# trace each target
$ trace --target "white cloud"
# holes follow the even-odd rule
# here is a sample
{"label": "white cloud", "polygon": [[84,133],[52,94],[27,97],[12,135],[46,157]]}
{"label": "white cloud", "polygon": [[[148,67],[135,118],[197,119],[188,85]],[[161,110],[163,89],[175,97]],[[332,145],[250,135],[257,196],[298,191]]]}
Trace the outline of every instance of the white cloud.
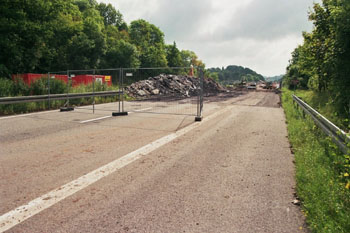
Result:
{"label": "white cloud", "polygon": [[264,75],[275,75],[284,73],[291,53],[298,43],[302,42],[301,31],[311,30],[311,23],[307,21],[307,13],[312,6],[313,0],[250,0],[243,1],[233,0],[146,0],[101,0],[107,3],[112,3],[123,15],[125,20],[129,23],[134,20],[142,18],[159,27],[165,34],[166,43],[171,43],[175,41],[180,49],[193,50],[206,63],[207,67],[218,67],[230,65],[241,65],[252,69]]}

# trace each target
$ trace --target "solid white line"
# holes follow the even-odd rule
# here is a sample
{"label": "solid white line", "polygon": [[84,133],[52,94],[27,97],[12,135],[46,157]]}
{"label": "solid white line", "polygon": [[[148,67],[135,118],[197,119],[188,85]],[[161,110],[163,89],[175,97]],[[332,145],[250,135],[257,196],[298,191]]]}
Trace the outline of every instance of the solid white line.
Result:
{"label": "solid white line", "polygon": [[24,117],[33,115],[48,114],[46,113],[58,112],[58,110],[52,110],[50,111],[40,112],[25,114],[11,116],[1,117],[0,116],[0,120],[9,119],[21,117]]}
{"label": "solid white line", "polygon": [[[25,114],[21,114],[17,115],[9,116],[0,117],[0,120],[16,118],[20,117],[24,117],[28,116],[44,114],[56,112],[59,112],[59,109],[55,109],[57,110],[51,110],[42,112],[38,112]],[[111,103],[107,103],[95,105],[96,106],[100,106],[104,105],[113,104],[117,102],[113,102]],[[92,107],[92,105],[88,105],[86,106],[80,106],[83,107]]]}
{"label": "solid white line", "polygon": [[[28,203],[0,216],[0,233],[1,233],[19,224],[29,218],[50,207],[64,199],[70,196],[92,184],[122,168],[166,144],[179,137],[200,126],[200,122],[196,122],[176,132],[163,137],[130,153],[105,165],[62,186],[38,198],[33,200]],[[203,119],[202,122],[209,121],[233,107],[227,107]]]}
{"label": "solid white line", "polygon": [[78,123],[82,123],[80,124],[86,123],[96,121],[108,118],[113,117],[111,116],[105,116],[103,117],[98,118],[82,121]]}

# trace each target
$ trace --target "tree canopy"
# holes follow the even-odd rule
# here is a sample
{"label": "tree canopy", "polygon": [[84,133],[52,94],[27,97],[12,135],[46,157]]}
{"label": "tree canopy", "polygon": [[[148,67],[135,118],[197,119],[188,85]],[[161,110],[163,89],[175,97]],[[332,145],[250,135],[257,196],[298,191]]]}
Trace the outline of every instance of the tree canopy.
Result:
{"label": "tree canopy", "polygon": [[292,58],[287,68],[287,73],[284,81],[290,88],[296,85],[301,88],[308,88],[318,92],[328,92],[334,103],[338,105],[340,112],[344,113],[349,112],[350,104],[350,46],[350,1],[346,0],[323,0],[321,5],[318,3],[314,4],[313,10],[309,15],[309,20],[313,21],[314,27],[311,33],[303,32],[304,43],[296,48],[292,54]]}
{"label": "tree canopy", "polygon": [[225,68],[224,67],[220,68],[214,68],[208,69],[209,72],[217,75],[219,81],[224,84],[231,84],[236,81],[255,81],[264,80],[263,76],[248,68],[245,68],[241,66],[230,65]]}
{"label": "tree canopy", "polygon": [[186,50],[180,51],[177,47],[175,42],[171,45],[165,45],[164,34],[159,28],[143,19],[134,21],[129,25],[125,22],[120,11],[110,4],[100,3],[94,0],[54,0],[50,1],[38,0],[3,0],[0,7],[0,77],[8,77],[16,73],[45,73],[51,71],[74,69],[82,69],[132,67],[160,67],[200,65],[204,67],[204,63],[200,61],[194,52]]}

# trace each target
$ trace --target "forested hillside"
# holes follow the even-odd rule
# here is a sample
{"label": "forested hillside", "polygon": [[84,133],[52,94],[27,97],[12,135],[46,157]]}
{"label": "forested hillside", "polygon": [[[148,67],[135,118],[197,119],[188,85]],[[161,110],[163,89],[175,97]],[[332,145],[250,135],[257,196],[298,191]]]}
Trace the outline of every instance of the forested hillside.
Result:
{"label": "forested hillside", "polygon": [[335,107],[335,114],[341,115],[344,119],[348,119],[350,112],[350,1],[346,0],[335,1],[333,0],[323,0],[321,4],[315,4],[312,11],[309,16],[314,25],[313,32],[303,32],[304,41],[303,44],[297,47],[292,54],[292,58],[288,67],[284,82],[291,88],[300,88],[312,90],[317,96],[329,96],[329,104]]}
{"label": "forested hillside", "polygon": [[40,0],[2,0],[0,6],[0,77],[8,77],[15,73],[42,73],[61,70],[74,69],[112,68],[127,67],[143,67],[190,66],[191,62],[194,66],[204,66],[194,52],[186,50],[179,51],[175,43],[166,46],[164,39],[164,33],[156,26],[142,19],[134,21],[129,25],[123,20],[123,15],[110,4],[100,3],[94,0],[54,0],[50,1]]}
{"label": "forested hillside", "polygon": [[271,82],[276,82],[281,80],[284,76],[285,75],[277,75],[279,76],[265,77],[265,79],[266,81]]}
{"label": "forested hillside", "polygon": [[211,77],[217,77],[218,80],[223,84],[231,84],[236,81],[255,81],[264,80],[263,76],[248,68],[245,68],[241,66],[230,65],[225,68],[212,68],[207,70],[210,72]]}

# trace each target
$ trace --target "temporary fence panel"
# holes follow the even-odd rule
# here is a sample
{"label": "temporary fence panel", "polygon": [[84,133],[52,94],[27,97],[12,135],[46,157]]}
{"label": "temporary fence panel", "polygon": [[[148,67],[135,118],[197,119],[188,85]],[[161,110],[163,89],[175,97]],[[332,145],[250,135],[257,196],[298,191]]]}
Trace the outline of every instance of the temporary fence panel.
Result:
{"label": "temporary fence panel", "polygon": [[[125,115],[129,112],[142,112],[164,114],[189,115],[196,116],[196,120],[201,119],[203,104],[203,87],[204,79],[202,70],[191,67],[173,67],[171,68],[132,68],[110,69],[74,70],[70,70],[62,72],[53,72],[48,74],[49,92],[50,95],[50,81],[57,77],[66,78],[67,87],[66,88],[67,98],[63,110],[83,109],[95,112],[95,110],[113,112],[117,115]],[[117,98],[105,100],[105,98],[112,98],[110,97],[94,97],[72,100],[67,97],[71,93],[100,92],[102,91],[117,91]],[[95,106],[95,103],[114,102],[116,103]]]}
{"label": "temporary fence panel", "polygon": [[202,107],[198,108],[202,99],[201,94],[203,93],[201,89],[202,88],[203,76],[200,77],[200,71],[194,71],[192,67],[177,67],[175,68],[150,68],[128,69],[122,69],[122,76],[123,90],[125,97],[123,100],[124,106],[123,111],[130,112],[142,112],[155,113],[174,114],[200,116]]}

